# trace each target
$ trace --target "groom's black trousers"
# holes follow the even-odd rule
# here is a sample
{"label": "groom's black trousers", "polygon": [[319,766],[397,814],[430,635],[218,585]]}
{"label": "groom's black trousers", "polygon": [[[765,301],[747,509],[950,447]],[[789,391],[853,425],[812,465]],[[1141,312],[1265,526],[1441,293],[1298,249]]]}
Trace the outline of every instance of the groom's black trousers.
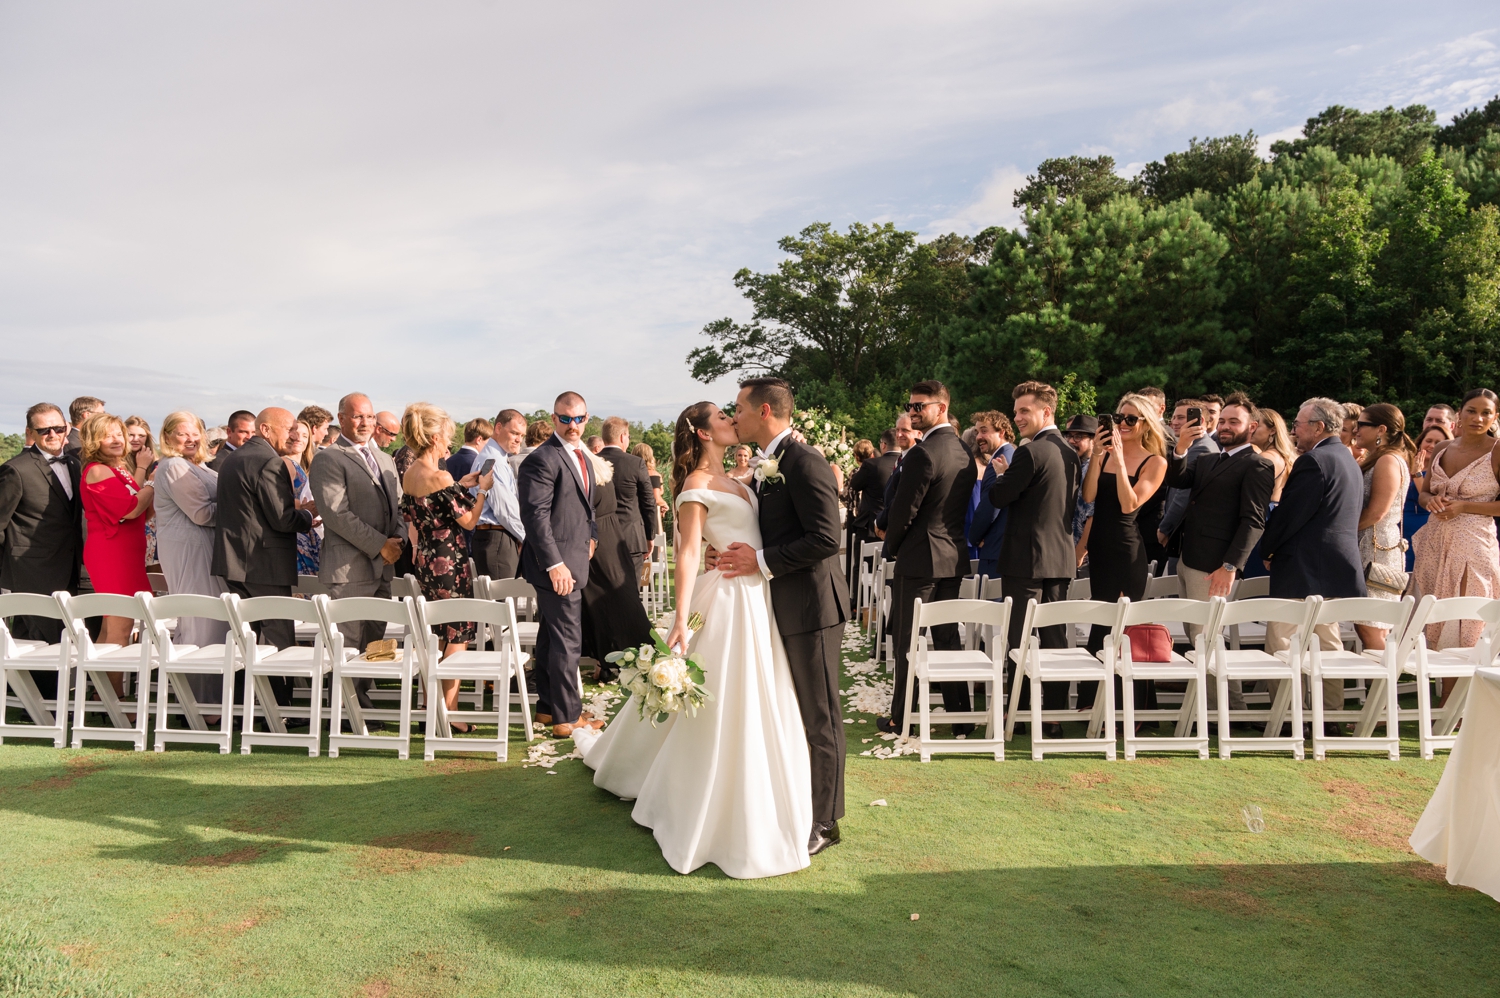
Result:
{"label": "groom's black trousers", "polygon": [[841,623],[809,632],[782,635],[809,747],[814,821],[835,822],[845,814],[844,790],[845,738],[839,690],[842,637],[846,624]]}

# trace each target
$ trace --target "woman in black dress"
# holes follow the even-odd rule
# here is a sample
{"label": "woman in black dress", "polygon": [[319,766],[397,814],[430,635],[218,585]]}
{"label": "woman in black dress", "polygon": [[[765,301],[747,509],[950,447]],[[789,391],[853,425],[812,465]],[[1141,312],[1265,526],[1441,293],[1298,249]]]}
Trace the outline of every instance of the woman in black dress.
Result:
{"label": "woman in black dress", "polygon": [[641,600],[634,559],[618,517],[618,496],[613,480],[613,464],[594,455],[588,455],[594,467],[596,483],[594,502],[598,541],[589,567],[588,580],[583,590],[583,655],[597,659],[601,664],[595,675],[596,682],[614,673],[614,668],[604,665],[604,658],[612,652],[652,642],[652,627]]}
{"label": "woman in black dress", "polygon": [[[1140,508],[1160,490],[1167,469],[1165,436],[1154,406],[1143,396],[1125,395],[1109,429],[1100,426],[1095,445],[1095,459],[1091,461],[1082,487],[1083,499],[1095,503],[1088,543],[1092,600],[1112,602],[1124,596],[1137,601],[1145,595],[1149,560],[1135,519]],[[1110,629],[1095,624],[1091,631],[1087,647],[1091,653],[1101,650]],[[1092,707],[1096,684],[1079,683],[1079,708]],[[1136,703],[1144,708],[1153,707],[1151,689],[1139,680]]]}
{"label": "woman in black dress", "polygon": [[[403,437],[415,456],[403,477],[400,507],[409,529],[414,573],[425,600],[472,598],[473,593],[465,531],[475,528],[494,475],[470,473],[456,483],[448,472],[439,468],[439,461],[447,457],[454,424],[444,411],[427,403],[414,403],[405,410],[401,425]],[[444,658],[463,650],[477,635],[474,621],[440,625],[444,643]],[[443,680],[443,694],[450,716],[458,709],[459,680]],[[453,731],[466,734],[470,726],[450,721]],[[472,497],[468,489],[478,484],[480,491]]]}

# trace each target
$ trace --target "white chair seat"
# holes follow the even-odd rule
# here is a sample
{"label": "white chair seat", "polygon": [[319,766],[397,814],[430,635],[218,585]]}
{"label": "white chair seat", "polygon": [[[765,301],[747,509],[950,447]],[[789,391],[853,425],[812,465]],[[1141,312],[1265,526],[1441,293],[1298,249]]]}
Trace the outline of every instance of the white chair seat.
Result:
{"label": "white chair seat", "polygon": [[[1365,655],[1347,651],[1322,651],[1319,671],[1321,676],[1332,679],[1383,678],[1388,674],[1383,664],[1370,658]],[[1312,674],[1312,660],[1310,656],[1302,662],[1302,669],[1305,674]]]}
{"label": "white chair seat", "polygon": [[1230,680],[1287,679],[1293,671],[1283,652],[1272,655],[1256,649],[1225,650],[1220,656],[1210,655],[1206,671],[1215,676],[1223,675]]}
{"label": "white chair seat", "polygon": [[23,658],[39,663],[45,662],[50,664],[59,660],[65,646],[61,644],[47,645],[36,642],[25,642],[15,641],[18,655],[6,661],[17,661]]}
{"label": "white chair seat", "polygon": [[1152,679],[1174,681],[1184,681],[1198,678],[1198,670],[1193,660],[1173,651],[1169,662],[1138,662],[1122,663],[1120,673],[1124,677],[1139,679]]}
{"label": "white chair seat", "polygon": [[994,678],[994,663],[988,655],[978,650],[932,650],[927,652],[926,659],[917,670],[918,674],[934,681],[988,681]]}
{"label": "white chair seat", "polygon": [[48,646],[42,642],[20,639],[13,639],[13,645],[17,654],[26,654]]}
{"label": "white chair seat", "polygon": [[341,671],[344,676],[355,678],[388,679],[402,679],[404,674],[401,660],[391,661],[370,661],[361,656],[347,659]]}
{"label": "white chair seat", "polygon": [[531,621],[518,621],[516,625],[516,631],[518,639],[523,646],[534,646],[539,636],[540,623]]}
{"label": "white chair seat", "polygon": [[173,645],[178,654],[172,659],[172,671],[188,673],[223,673],[226,644],[220,644],[207,646]]}
{"label": "white chair seat", "polygon": [[[1426,651],[1427,667],[1425,671],[1429,677],[1445,678],[1474,676],[1476,669],[1472,649],[1467,648],[1458,650]],[[1363,654],[1377,662],[1384,653],[1380,650],[1367,650]],[[1403,673],[1413,674],[1410,667],[1402,669]]]}
{"label": "white chair seat", "polygon": [[[491,679],[495,676],[496,667],[504,663],[504,654],[500,652],[467,650],[459,652],[441,661],[435,673],[439,678],[485,680]],[[521,664],[522,668],[532,659],[529,654],[521,653]]]}
{"label": "white chair seat", "polygon": [[320,678],[328,673],[331,667],[325,655],[320,657],[315,654],[315,649],[309,646],[293,645],[279,651],[272,646],[257,646],[258,660],[252,672],[283,676],[292,676],[304,678]]}
{"label": "white chair seat", "polygon": [[138,671],[142,665],[142,653],[140,645],[118,646],[94,645],[95,653],[89,664],[90,668],[96,668],[99,663],[107,663],[110,667],[110,671]]}
{"label": "white chair seat", "polygon": [[[1088,681],[1097,680],[1109,675],[1112,670],[1084,648],[1044,649],[1040,651],[1040,664],[1045,671],[1045,681]],[[1014,662],[1021,663],[1021,650],[1012,650],[1009,655]]]}

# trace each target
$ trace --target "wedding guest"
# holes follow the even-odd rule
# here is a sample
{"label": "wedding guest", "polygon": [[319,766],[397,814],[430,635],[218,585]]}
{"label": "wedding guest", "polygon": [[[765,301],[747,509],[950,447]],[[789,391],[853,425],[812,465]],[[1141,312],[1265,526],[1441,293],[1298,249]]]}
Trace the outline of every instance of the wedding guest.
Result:
{"label": "wedding guest", "polygon": [[[82,474],[82,505],[87,528],[82,558],[96,592],[126,595],[152,591],[145,570],[145,516],[152,509],[154,486],[138,482],[128,470],[125,425],[118,417],[102,412],[87,417],[80,431]],[[98,640],[102,644],[128,645],[135,622],[129,617],[105,616]],[[124,694],[123,673],[108,673],[117,697]]]}
{"label": "wedding guest", "polygon": [[[1497,418],[1497,395],[1488,389],[1475,389],[1464,395],[1458,415],[1460,433],[1456,438],[1434,448],[1428,475],[1420,480],[1419,501],[1430,519],[1413,537],[1415,581],[1418,593],[1442,599],[1463,595],[1496,598],[1500,593],[1500,554],[1493,518],[1500,514],[1500,448],[1491,434]],[[1431,648],[1473,647],[1484,625],[1478,620],[1467,620],[1428,626],[1427,639]]]}
{"label": "wedding guest", "polygon": [[1363,453],[1355,439],[1356,425],[1363,407],[1357,403],[1343,403],[1345,419],[1340,434],[1342,443],[1350,449],[1357,462],[1362,461]]}
{"label": "wedding guest", "polygon": [[635,584],[631,591],[633,602],[639,603],[639,589],[642,566],[655,534],[655,495],[645,463],[628,452],[630,444],[630,425],[622,417],[611,417],[603,422],[601,431],[605,445],[597,455],[612,466],[614,488],[617,502],[616,519],[632,558]]}
{"label": "wedding guest", "polygon": [[[1257,452],[1271,462],[1274,470],[1271,495],[1266,505],[1265,515],[1267,519],[1279,503],[1283,489],[1297,455],[1292,445],[1284,419],[1277,411],[1267,408],[1258,408],[1257,413],[1259,418],[1251,437],[1251,441]],[[1243,568],[1241,578],[1263,577],[1269,575],[1258,539]]]}
{"label": "wedding guest", "polygon": [[218,455],[225,445],[227,437],[227,426],[220,425],[207,430],[205,443],[210,462]]}
{"label": "wedding guest", "polygon": [[319,405],[309,405],[304,407],[297,416],[298,421],[307,424],[309,431],[307,446],[314,450],[319,449],[327,445],[330,426],[333,421],[333,414]]}
{"label": "wedding guest", "polygon": [[859,544],[876,539],[874,527],[876,518],[884,507],[885,488],[899,458],[895,429],[885,430],[880,439],[880,454],[862,462],[850,478],[848,486],[851,493],[856,499],[856,509],[852,519]]}
{"label": "wedding guest", "polygon": [[[1180,438],[1190,421],[1190,410],[1197,410],[1196,417],[1204,435],[1197,440],[1184,458],[1185,472],[1204,456],[1220,453],[1216,438],[1218,413],[1223,401],[1216,396],[1199,398],[1178,400],[1174,409],[1172,428],[1174,438]],[[1179,546],[1171,539],[1185,516],[1189,499],[1188,489],[1168,489],[1158,525],[1156,539],[1163,552],[1169,555],[1165,570],[1170,575],[1176,571],[1176,559],[1169,554]],[[1210,399],[1216,400],[1217,404],[1210,403]]]}
{"label": "wedding guest", "polygon": [[[252,418],[256,432],[218,462],[218,493],[212,574],[224,580],[229,591],[243,598],[266,595],[291,596],[296,580],[296,534],[311,528],[317,505],[295,497],[287,468],[281,457],[293,452],[287,443],[296,422],[290,410],[271,406]],[[292,620],[265,620],[253,626],[260,639],[282,650],[296,643]],[[291,681],[274,676],[269,681],[278,705],[290,705]]]}
{"label": "wedding guest", "polygon": [[[411,531],[414,570],[423,596],[429,600],[473,597],[473,581],[461,532],[472,529],[479,520],[481,507],[493,482],[493,475],[470,473],[457,481],[438,464],[448,454],[454,423],[443,410],[424,401],[409,405],[402,416],[401,433],[415,457],[401,483],[400,512]],[[445,658],[465,649],[476,637],[476,624],[471,621],[441,625]],[[459,680],[443,680],[443,694],[453,731],[466,734],[472,726],[452,720],[458,710]],[[472,496],[468,489],[477,485],[479,490]]]}
{"label": "wedding guest", "polygon": [[877,536],[883,538],[885,534],[889,507],[899,483],[902,459],[922,438],[922,432],[914,428],[910,415],[904,412],[896,419],[895,429],[899,454],[895,466],[887,481],[882,506],[875,518],[875,531]]}
{"label": "wedding guest", "polygon": [[[306,421],[300,418],[295,423],[286,445],[289,453],[283,457],[292,480],[293,493],[299,501],[313,500],[309,474],[312,458],[320,448],[314,442],[314,431]],[[299,576],[318,574],[322,533],[321,524],[315,519],[314,524],[310,530],[297,532],[297,568]]]}
{"label": "wedding guest", "polygon": [[[156,449],[149,423],[143,417],[132,415],[124,419],[127,448],[126,465],[136,482],[144,483],[151,480],[157,461]],[[158,566],[156,526],[154,515],[148,513],[145,518],[144,527],[146,540],[145,563],[149,569]]]}
{"label": "wedding guest", "polygon": [[513,471],[518,474],[521,463],[552,435],[551,423],[547,420],[537,420],[529,422],[523,447],[510,461]]}
{"label": "wedding guest", "polygon": [[494,418],[492,437],[479,452],[476,467],[482,467],[486,461],[492,460],[492,486],[481,506],[480,517],[470,546],[478,574],[497,580],[514,578],[518,575],[520,548],[525,539],[525,531],[520,516],[516,476],[510,459],[521,451],[527,428],[525,417],[516,409],[504,409]]}
{"label": "wedding guest", "polygon": [[1159,422],[1166,422],[1166,407],[1167,399],[1164,390],[1153,385],[1148,385],[1139,389],[1136,394],[1146,398],[1154,404]]}
{"label": "wedding guest", "polygon": [[1450,405],[1440,403],[1430,407],[1425,414],[1422,428],[1423,432],[1434,426],[1440,426],[1448,433],[1448,439],[1452,439],[1457,432],[1458,426],[1457,415]]}
{"label": "wedding guest", "polygon": [[69,430],[65,453],[71,456],[77,456],[81,447],[81,439],[80,434],[82,425],[90,415],[104,411],[105,401],[94,397],[83,396],[73,399],[69,406]]}
{"label": "wedding guest", "polygon": [[1012,442],[1014,431],[1010,420],[1002,413],[992,410],[975,413],[971,417],[975,439],[974,457],[977,473],[969,504],[970,514],[966,526],[966,534],[971,550],[971,557],[979,561],[978,574],[993,578],[999,578],[998,562],[1009,511],[995,509],[989,499],[989,492],[999,477],[989,463],[997,453],[1008,462],[1014,460],[1015,447]]}
{"label": "wedding guest", "polygon": [[596,455],[603,449],[604,443],[603,438],[598,435],[591,435],[585,440],[585,445],[589,452]]}
{"label": "wedding guest", "polygon": [[664,484],[662,476],[658,473],[653,450],[649,444],[642,442],[630,447],[630,452],[645,462],[657,509],[657,534],[663,534],[663,518],[669,508],[664,496]]}
{"label": "wedding guest", "polygon": [[[1083,501],[1095,504],[1087,544],[1093,600],[1115,602],[1123,596],[1135,601],[1144,597],[1148,574],[1147,556],[1134,517],[1140,505],[1161,487],[1167,470],[1165,437],[1151,400],[1137,395],[1126,395],[1120,402],[1110,427],[1099,427],[1094,446],[1099,459],[1091,461],[1081,487]],[[1091,654],[1101,651],[1110,628],[1094,625],[1086,645]],[[1092,707],[1096,684],[1079,683],[1079,708]],[[1152,710],[1152,688],[1144,681],[1137,681],[1136,700]]]}
{"label": "wedding guest", "polygon": [[[368,397],[358,392],[345,395],[338,404],[339,435],[335,443],[316,454],[309,470],[311,492],[323,521],[324,532],[317,575],[331,598],[360,597],[389,598],[396,566],[403,552],[402,535],[404,531],[400,509],[401,487],[393,457],[369,445],[379,420]],[[339,625],[346,646],[364,653],[371,641],[383,638],[387,623],[379,621],[352,621]],[[354,685],[356,698],[363,709],[371,706],[368,695],[372,680],[357,680]],[[366,722],[369,728],[383,727],[381,723]]]}
{"label": "wedding guest", "polygon": [[1436,447],[1452,438],[1445,421],[1426,426],[1417,439],[1410,466],[1411,476],[1403,508],[1403,536],[1407,543],[1405,555],[1405,571],[1412,573],[1414,565],[1414,551],[1411,542],[1416,532],[1428,522],[1429,514],[1419,501],[1419,484],[1427,475],[1431,465],[1431,457]]}
{"label": "wedding guest", "polygon": [[376,413],[376,422],[372,435],[376,448],[383,451],[387,451],[399,436],[399,421],[394,414],[388,411],[381,411]]}
{"label": "wedding guest", "polygon": [[[1269,518],[1260,543],[1270,571],[1270,597],[1296,600],[1316,595],[1329,599],[1366,596],[1366,589],[1359,552],[1358,531],[1363,499],[1362,475],[1348,448],[1339,439],[1345,413],[1342,404],[1327,398],[1312,398],[1303,403],[1292,426],[1302,453],[1292,467],[1279,505]],[[1292,624],[1268,622],[1264,650],[1273,653],[1286,650],[1296,629]],[[1344,647],[1335,625],[1319,625],[1314,631],[1322,649],[1333,652]],[[1324,697],[1329,710],[1343,709],[1343,680],[1324,679]],[[1274,696],[1278,681],[1268,683]],[[1331,724],[1324,730],[1331,733],[1337,728]]]}
{"label": "wedding guest", "polygon": [[[25,449],[0,466],[0,567],[0,587],[15,592],[50,594],[57,591],[78,592],[82,547],[81,467],[76,457],[64,453],[70,425],[59,407],[41,402],[26,410]],[[61,640],[62,622],[53,618],[16,617],[12,628],[14,637],[56,644]],[[36,676],[45,698],[56,696],[56,673]]]}
{"label": "wedding guest", "polygon": [[226,422],[226,433],[224,445],[209,464],[214,471],[222,473],[222,463],[229,455],[249,441],[256,434],[256,415],[245,410],[233,412]]}
{"label": "wedding guest", "polygon": [[[608,654],[651,642],[652,629],[640,597],[640,558],[645,549],[644,528],[640,524],[640,492],[647,491],[646,502],[651,502],[643,463],[618,448],[604,448],[600,454],[589,455],[595,487],[591,498],[597,535],[583,592],[582,654],[599,662],[592,681],[601,682],[617,672],[603,661]],[[622,426],[628,435],[628,424],[615,416],[605,423],[606,431],[619,436]]]}
{"label": "wedding guest", "polygon": [[[1087,540],[1095,507],[1093,502],[1085,501],[1081,493],[1082,482],[1089,469],[1099,428],[1098,419],[1093,416],[1078,413],[1069,422],[1064,435],[1066,440],[1079,457],[1079,493],[1076,498],[1072,526],[1076,558],[1081,574],[1087,558]],[[1160,515],[1160,504],[1155,502],[1164,490],[1158,490],[1147,503],[1156,503],[1154,511],[1158,520]]]}
{"label": "wedding guest", "polygon": [[[1405,432],[1404,414],[1395,405],[1378,403],[1364,409],[1357,420],[1354,442],[1363,453],[1364,504],[1359,523],[1359,547],[1370,597],[1396,601],[1402,596],[1378,585],[1368,586],[1368,580],[1381,581],[1381,572],[1389,573],[1388,582],[1399,576],[1400,588],[1405,589],[1405,542],[1402,536],[1402,503],[1410,481],[1410,462],[1415,446]],[[1385,648],[1388,625],[1367,622],[1354,625],[1366,649],[1378,650]]]}
{"label": "wedding guest", "polygon": [[[161,427],[160,460],[152,481],[155,487],[154,505],[160,563],[170,592],[218,597],[226,591],[222,581],[211,576],[217,503],[217,473],[206,466],[207,454],[201,421],[189,411],[169,413]],[[202,647],[225,642],[228,632],[227,623],[208,618],[186,617],[179,620],[174,636],[177,641]],[[221,703],[222,676],[188,675],[187,682],[199,702]]]}
{"label": "wedding guest", "polygon": [[463,444],[447,460],[446,468],[453,477],[461,478],[478,465],[477,459],[480,451],[491,438],[494,432],[494,426],[490,421],[481,417],[473,419],[463,425]]}
{"label": "wedding guest", "polygon": [[732,467],[726,472],[727,476],[737,481],[748,485],[752,482],[753,470],[750,463],[751,455],[749,446],[741,444],[731,448],[729,454],[734,463]]}

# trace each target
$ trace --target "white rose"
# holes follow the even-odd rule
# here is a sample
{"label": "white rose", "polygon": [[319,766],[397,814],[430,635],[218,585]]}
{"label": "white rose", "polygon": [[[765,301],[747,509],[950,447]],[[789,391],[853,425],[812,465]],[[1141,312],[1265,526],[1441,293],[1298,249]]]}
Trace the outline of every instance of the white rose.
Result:
{"label": "white rose", "polygon": [[755,473],[756,477],[763,481],[772,480],[780,476],[779,467],[779,459],[775,457],[767,457],[762,459],[757,468]]}
{"label": "white rose", "polygon": [[656,654],[656,650],[653,646],[643,645],[639,651],[639,658],[642,663],[648,663],[652,662]]}
{"label": "white rose", "polygon": [[651,683],[660,690],[667,691],[673,690],[676,681],[677,671],[670,660],[664,660],[653,664],[650,674]]}

